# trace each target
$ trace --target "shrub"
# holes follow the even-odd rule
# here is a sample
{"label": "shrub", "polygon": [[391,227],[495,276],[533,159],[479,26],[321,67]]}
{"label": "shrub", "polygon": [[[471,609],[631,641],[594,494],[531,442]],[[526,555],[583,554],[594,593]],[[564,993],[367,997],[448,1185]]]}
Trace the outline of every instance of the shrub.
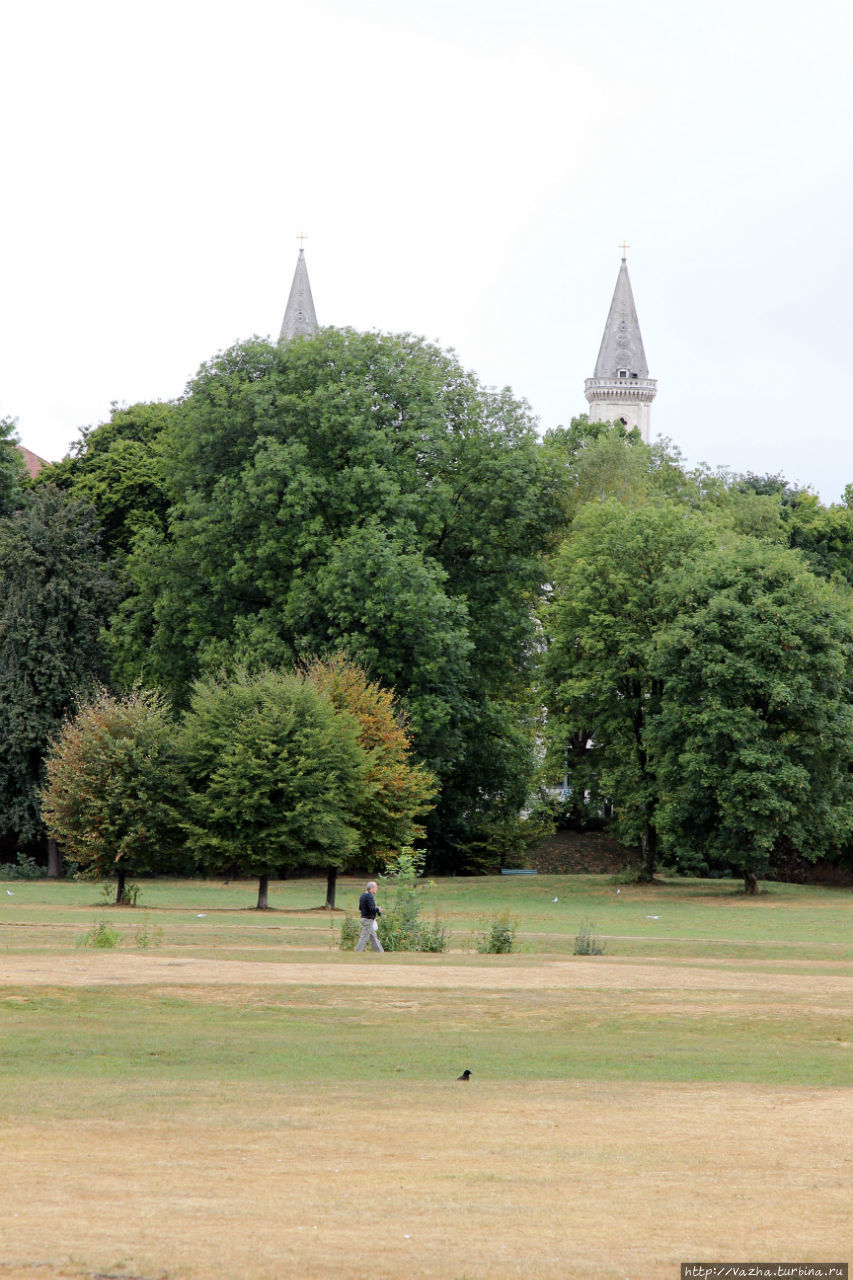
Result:
{"label": "shrub", "polygon": [[44,874],[44,869],[29,856],[19,852],[17,862],[0,864],[0,880],[25,880],[41,878]]}
{"label": "shrub", "polygon": [[424,864],[424,856],[407,847],[389,860],[386,874],[380,878],[390,893],[389,902],[384,906],[379,920],[378,937],[386,951],[400,951],[444,952],[447,948],[446,931],[437,920],[428,925],[419,919],[423,885],[418,883]]}
{"label": "shrub", "polygon": [[419,944],[416,949],[422,952],[440,953],[446,951],[448,947],[445,927],[436,919],[431,922],[420,922]]}
{"label": "shrub", "polygon": [[517,922],[511,919],[509,911],[505,910],[496,915],[492,920],[489,929],[477,939],[476,950],[481,953],[488,954],[505,954],[513,952],[514,936]]}
{"label": "shrub", "polygon": [[621,869],[613,874],[610,878],[609,883],[615,885],[623,885],[638,884],[642,869],[639,864],[633,865],[627,862]]}
{"label": "shrub", "polygon": [[113,949],[121,942],[123,935],[108,924],[105,920],[101,920],[85,934],[78,936],[74,943],[78,947],[88,947],[104,949]]}
{"label": "shrub", "polygon": [[360,935],[360,926],[357,920],[348,914],[342,923],[340,939],[340,949],[345,950],[353,950]]}

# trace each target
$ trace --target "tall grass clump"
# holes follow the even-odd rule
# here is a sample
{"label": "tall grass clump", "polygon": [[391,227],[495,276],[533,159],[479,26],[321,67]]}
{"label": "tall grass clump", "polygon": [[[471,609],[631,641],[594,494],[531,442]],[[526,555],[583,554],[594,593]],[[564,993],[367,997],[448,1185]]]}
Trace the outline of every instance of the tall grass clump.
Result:
{"label": "tall grass clump", "polygon": [[513,952],[514,938],[517,922],[512,919],[508,910],[501,911],[493,918],[487,931],[479,936],[476,943],[476,951],[485,954],[507,954]]}
{"label": "tall grass clump", "polygon": [[586,921],[581,923],[578,934],[576,935],[573,954],[585,956],[590,955],[601,955],[605,953],[606,945],[595,937],[592,922]]}
{"label": "tall grass clump", "polygon": [[163,930],[161,926],[151,923],[147,914],[134,933],[135,945],[141,949],[155,948],[162,945],[163,937]]}

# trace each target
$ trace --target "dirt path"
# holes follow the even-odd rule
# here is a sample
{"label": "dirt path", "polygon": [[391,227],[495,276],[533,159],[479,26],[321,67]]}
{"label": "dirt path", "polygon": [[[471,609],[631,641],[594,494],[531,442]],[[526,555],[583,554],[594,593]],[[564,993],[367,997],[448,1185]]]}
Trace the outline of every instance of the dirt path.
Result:
{"label": "dirt path", "polygon": [[743,971],[729,965],[676,965],[672,961],[635,963],[604,957],[510,964],[456,964],[438,959],[421,963],[389,957],[353,956],[335,963],[298,960],[276,963],[112,953],[67,955],[59,963],[53,956],[0,956],[0,985],[18,987],[245,985],[353,986],[387,990],[427,988],[438,990],[488,989],[501,991],[558,989],[750,992],[755,994],[807,996],[818,987],[822,996],[834,995],[853,999],[853,973],[827,973],[822,965],[819,981],[812,972]]}

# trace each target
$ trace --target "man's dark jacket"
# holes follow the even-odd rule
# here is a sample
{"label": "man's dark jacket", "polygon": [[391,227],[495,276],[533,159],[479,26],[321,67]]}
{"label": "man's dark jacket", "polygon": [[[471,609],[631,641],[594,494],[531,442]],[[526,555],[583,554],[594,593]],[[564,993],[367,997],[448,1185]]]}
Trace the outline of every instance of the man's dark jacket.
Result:
{"label": "man's dark jacket", "polygon": [[380,914],[373,894],[366,890],[361,895],[359,901],[359,910],[361,918],[373,920]]}

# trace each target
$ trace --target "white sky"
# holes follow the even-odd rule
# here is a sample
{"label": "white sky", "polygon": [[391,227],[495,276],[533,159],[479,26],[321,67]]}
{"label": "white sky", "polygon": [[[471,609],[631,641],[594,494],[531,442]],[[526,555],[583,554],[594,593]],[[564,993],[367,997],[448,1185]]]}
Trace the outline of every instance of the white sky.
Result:
{"label": "white sky", "polygon": [[277,336],[302,232],[319,323],[422,334],[455,351],[486,385],[509,385],[530,403],[545,430],[586,409],[583,380],[591,376],[626,237],[630,272],[651,375],[659,380],[651,433],[670,436],[690,461],[787,474],[835,502],[853,475],[850,412],[853,283],[848,242],[853,190],[853,8],[843,0],[401,0],[121,0],[0,0],[0,65],[4,98],[0,133],[0,414],[17,417],[21,442],[51,460],[63,454],[81,426],[105,420],[111,403],[178,396],[203,360],[252,333]]}

